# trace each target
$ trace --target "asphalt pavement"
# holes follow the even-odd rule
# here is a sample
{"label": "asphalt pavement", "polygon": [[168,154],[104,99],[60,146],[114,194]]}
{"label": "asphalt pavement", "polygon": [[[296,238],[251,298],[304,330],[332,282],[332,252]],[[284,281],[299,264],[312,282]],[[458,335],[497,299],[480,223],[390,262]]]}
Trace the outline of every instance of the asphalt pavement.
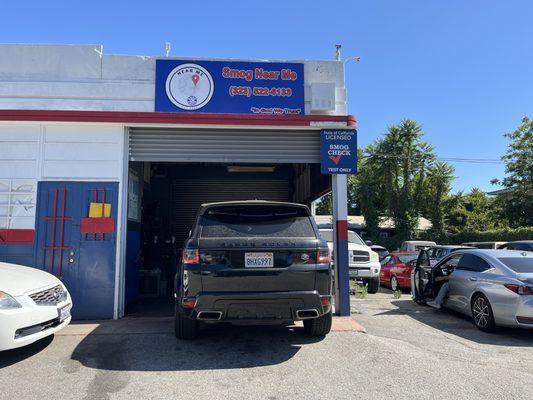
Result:
{"label": "asphalt pavement", "polygon": [[172,334],[155,329],[150,333],[116,333],[95,329],[87,333],[58,335],[25,348],[0,353],[0,399],[250,399],[349,399],[360,398],[383,399],[531,399],[531,384],[533,376],[533,332],[506,330],[493,335],[479,332],[468,319],[449,312],[430,309],[412,303],[408,295],[395,300],[391,293],[382,292],[363,299],[352,298],[353,317],[366,328],[367,333],[333,332],[325,338],[308,338],[300,328],[262,327],[214,327],[206,330],[199,340],[191,342],[178,342]]}

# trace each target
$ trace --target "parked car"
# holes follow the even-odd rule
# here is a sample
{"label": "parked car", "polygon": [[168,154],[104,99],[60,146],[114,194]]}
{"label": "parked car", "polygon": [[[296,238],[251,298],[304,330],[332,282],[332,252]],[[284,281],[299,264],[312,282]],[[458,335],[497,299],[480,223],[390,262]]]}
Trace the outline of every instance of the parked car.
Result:
{"label": "parked car", "polygon": [[371,248],[371,250],[378,254],[380,263],[386,256],[390,254],[388,250],[385,247],[375,244],[368,240],[365,240],[365,244]]}
{"label": "parked car", "polygon": [[411,273],[414,263],[418,259],[419,252],[392,252],[381,261],[380,284],[389,287],[394,291],[404,289],[410,289],[411,285]]}
{"label": "parked car", "polygon": [[299,204],[261,201],[207,203],[200,207],[195,225],[184,247],[180,272],[177,277],[175,320],[175,334],[178,339],[193,339],[198,335],[200,323],[228,322],[235,324],[291,324],[297,320],[302,320],[307,334],[314,336],[326,335],[330,331],[332,320],[332,281],[331,258],[326,241],[321,238],[317,227],[307,207]]}
{"label": "parked car", "polygon": [[497,241],[493,242],[470,242],[462,243],[461,245],[463,246],[472,247],[480,249],[497,249],[501,246],[502,246],[508,243],[506,242],[500,241]]}
{"label": "parked car", "polygon": [[401,246],[400,251],[405,252],[418,251],[429,247],[436,246],[436,243],[432,241],[404,241]]}
{"label": "parked car", "polygon": [[[379,289],[379,276],[381,268],[378,254],[372,251],[370,247],[354,232],[349,230],[348,233],[348,247],[349,273],[350,279],[358,280],[367,285],[368,293],[373,294],[377,293]],[[333,229],[320,229],[320,234],[327,242],[331,253],[334,258],[333,247]]]}
{"label": "parked car", "polygon": [[72,300],[65,286],[54,276],[39,269],[6,263],[0,263],[0,351],[21,347],[53,334],[68,325],[71,320],[71,314]]}
{"label": "parked car", "polygon": [[533,240],[525,240],[521,241],[517,241],[509,242],[499,246],[498,248],[501,249],[515,250],[528,251],[533,251]]}
{"label": "parked car", "polygon": [[519,252],[507,250],[490,250],[468,249],[455,251],[442,259],[436,265],[431,266],[428,252],[422,250],[412,273],[412,291],[413,299],[419,303],[423,304],[427,301],[435,298],[444,281],[440,281],[436,278],[449,276],[449,296],[444,300],[443,306],[472,317],[476,326],[481,330],[491,332],[498,326],[533,328],[533,254],[528,252]]}
{"label": "parked car", "polygon": [[439,245],[428,248],[427,250],[429,253],[430,261],[434,264],[444,257],[453,252],[457,250],[473,248],[473,247],[462,246],[456,245]]}

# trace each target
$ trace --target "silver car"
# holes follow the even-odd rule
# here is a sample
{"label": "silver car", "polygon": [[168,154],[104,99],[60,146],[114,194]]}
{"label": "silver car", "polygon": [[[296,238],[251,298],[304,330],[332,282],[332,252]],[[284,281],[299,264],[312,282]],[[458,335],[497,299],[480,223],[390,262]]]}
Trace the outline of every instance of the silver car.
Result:
{"label": "silver car", "polygon": [[421,251],[415,267],[412,272],[411,281],[413,299],[422,305],[436,297],[440,288],[445,281],[449,281],[449,293],[442,306],[471,316],[478,328],[484,331],[493,331],[499,326],[533,328],[533,253],[504,250],[487,250],[474,249],[470,250],[458,250],[448,255],[432,266],[428,251]]}

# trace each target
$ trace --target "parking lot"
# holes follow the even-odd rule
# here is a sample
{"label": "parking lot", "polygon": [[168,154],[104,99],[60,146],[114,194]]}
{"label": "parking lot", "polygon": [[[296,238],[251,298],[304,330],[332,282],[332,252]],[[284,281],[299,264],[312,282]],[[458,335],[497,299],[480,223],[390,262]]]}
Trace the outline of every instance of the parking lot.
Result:
{"label": "parking lot", "polygon": [[245,398],[268,399],[303,398],[318,399],[361,398],[488,398],[492,399],[529,398],[533,366],[531,351],[533,336],[531,332],[506,330],[494,335],[479,332],[469,320],[458,315],[415,305],[406,294],[395,300],[390,292],[383,290],[362,300],[352,298],[353,317],[365,327],[367,333],[333,332],[324,339],[313,339],[305,336],[300,328],[230,327],[207,329],[198,341],[178,343],[171,332],[171,319],[153,318],[153,328],[127,334],[97,328],[88,334],[76,334],[76,330],[37,343],[29,347],[0,354],[0,398],[11,399],[55,398],[59,399],[202,398],[220,399]]}

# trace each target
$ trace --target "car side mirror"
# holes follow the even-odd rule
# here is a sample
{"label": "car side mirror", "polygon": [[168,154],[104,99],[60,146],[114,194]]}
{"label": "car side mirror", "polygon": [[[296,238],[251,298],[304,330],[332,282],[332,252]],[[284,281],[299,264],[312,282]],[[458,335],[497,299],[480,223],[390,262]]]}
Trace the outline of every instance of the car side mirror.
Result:
{"label": "car side mirror", "polygon": [[366,240],[365,243],[367,246],[372,246],[373,245],[372,241],[368,240]]}

